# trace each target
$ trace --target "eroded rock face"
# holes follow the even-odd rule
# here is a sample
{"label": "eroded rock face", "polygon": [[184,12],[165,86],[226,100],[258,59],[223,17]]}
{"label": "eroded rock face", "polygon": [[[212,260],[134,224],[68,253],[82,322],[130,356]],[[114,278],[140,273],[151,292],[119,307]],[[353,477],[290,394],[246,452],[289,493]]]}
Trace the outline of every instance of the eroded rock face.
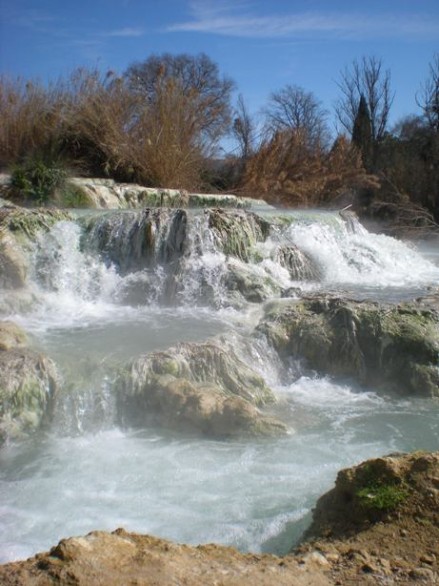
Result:
{"label": "eroded rock face", "polygon": [[50,421],[58,388],[58,377],[54,363],[46,357],[26,347],[26,335],[20,328],[11,322],[0,322],[0,445],[10,439],[21,439],[34,432]]}
{"label": "eroded rock face", "polygon": [[253,303],[260,303],[274,297],[278,297],[281,292],[281,286],[260,269],[258,272],[258,267],[254,265],[247,265],[232,258],[226,263],[223,280],[224,286],[227,292],[227,297],[230,303],[238,305],[244,300]]}
{"label": "eroded rock face", "polygon": [[335,487],[319,499],[313,513],[313,522],[306,535],[309,540],[295,550],[295,554],[304,555],[317,550],[331,563],[330,576],[334,584],[409,584],[416,583],[436,585],[439,579],[439,453],[416,452],[411,454],[395,454],[367,461],[357,466],[343,470],[338,474]]}
{"label": "eroded rock face", "polygon": [[224,349],[217,342],[208,342],[201,344],[185,343],[164,352],[156,352],[140,357],[128,366],[116,382],[117,408],[120,421],[126,425],[141,426],[151,421],[162,426],[194,432],[213,437],[275,435],[287,433],[286,427],[278,421],[261,413],[259,408],[275,401],[275,397],[262,378],[250,368],[229,348]]}
{"label": "eroded rock face", "polygon": [[268,305],[264,319],[257,330],[265,334],[282,357],[297,356],[305,358],[310,368],[329,374],[355,377],[361,384],[379,387],[402,394],[415,394],[425,396],[439,396],[439,372],[438,363],[439,341],[439,314],[432,306],[418,302],[390,305],[368,302],[360,302],[339,298],[330,298],[321,296],[297,301],[274,302]]}
{"label": "eroded rock face", "polygon": [[300,250],[297,246],[293,245],[286,246],[284,245],[277,249],[275,257],[279,264],[287,269],[292,280],[305,281],[319,281],[322,275],[320,270],[314,261],[310,257]]}
{"label": "eroded rock face", "polygon": [[168,265],[178,260],[185,252],[187,244],[186,237],[187,213],[183,210],[155,209],[145,209],[136,211],[118,212],[87,218],[83,221],[85,229],[84,247],[96,251],[107,264],[112,264],[117,267],[119,273],[123,275],[140,270],[153,268],[159,264]]}
{"label": "eroded rock face", "polygon": [[12,235],[4,230],[0,230],[0,288],[5,289],[16,289],[25,286],[28,269],[28,262],[20,247],[17,243]]}

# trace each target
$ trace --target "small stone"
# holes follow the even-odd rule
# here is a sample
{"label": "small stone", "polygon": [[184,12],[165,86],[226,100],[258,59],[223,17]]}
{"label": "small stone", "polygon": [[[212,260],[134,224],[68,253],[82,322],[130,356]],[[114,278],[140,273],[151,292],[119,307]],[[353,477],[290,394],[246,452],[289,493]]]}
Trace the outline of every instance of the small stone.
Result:
{"label": "small stone", "polygon": [[420,557],[420,562],[427,564],[432,565],[434,564],[436,560],[436,556],[434,554],[430,555],[429,554],[425,554]]}
{"label": "small stone", "polygon": [[326,553],[325,556],[328,562],[333,563],[334,563],[338,562],[340,558],[339,554],[335,553]]}
{"label": "small stone", "polygon": [[419,567],[421,568],[416,568],[412,569],[409,573],[410,578],[430,584],[435,584],[434,580],[439,576],[429,568],[423,568]]}
{"label": "small stone", "polygon": [[365,563],[361,568],[361,570],[365,573],[376,573],[378,570],[378,568],[374,565],[370,563]]}
{"label": "small stone", "polygon": [[316,564],[324,566],[327,566],[329,563],[325,556],[321,554],[321,553],[317,551],[314,551],[309,554],[305,556],[304,561],[305,559],[305,563],[310,562],[316,563]]}

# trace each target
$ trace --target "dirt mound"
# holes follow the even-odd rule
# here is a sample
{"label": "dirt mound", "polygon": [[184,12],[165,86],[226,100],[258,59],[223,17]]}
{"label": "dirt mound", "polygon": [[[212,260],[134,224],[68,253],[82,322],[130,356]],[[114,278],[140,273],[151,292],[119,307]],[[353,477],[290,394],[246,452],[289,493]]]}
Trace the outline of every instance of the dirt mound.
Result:
{"label": "dirt mound", "polygon": [[346,585],[363,584],[439,584],[439,452],[431,453],[396,454],[368,461],[356,467],[341,471],[338,475],[335,487],[319,499],[313,517],[313,522],[307,533],[308,538],[314,535],[314,540],[301,546],[296,553],[302,555],[311,550],[316,550],[333,561],[330,573],[334,584]]}

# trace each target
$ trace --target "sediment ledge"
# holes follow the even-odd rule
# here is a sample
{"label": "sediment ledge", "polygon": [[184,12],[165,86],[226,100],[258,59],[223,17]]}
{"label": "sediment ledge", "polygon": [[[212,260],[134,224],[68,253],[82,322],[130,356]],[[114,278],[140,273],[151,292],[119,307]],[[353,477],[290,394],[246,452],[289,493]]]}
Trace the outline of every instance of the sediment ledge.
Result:
{"label": "sediment ledge", "polygon": [[146,535],[139,535],[119,529],[111,533],[96,531],[82,537],[75,537],[63,540],[48,552],[39,554],[26,561],[0,565],[0,581],[4,586],[70,584],[81,586],[135,584],[139,586],[187,584],[193,586],[219,585],[224,586],[306,586],[399,584],[436,584],[439,577],[439,452],[411,454],[396,454],[372,460],[340,472],[334,488],[318,501],[306,541],[292,553],[283,557],[263,554],[242,554],[231,548],[211,544],[196,547],[181,545]]}
{"label": "sediment ledge", "polygon": [[[76,198],[82,202],[81,207],[86,207],[98,209],[131,209],[147,207],[196,208],[204,207],[251,208],[259,206],[270,207],[265,201],[248,197],[242,197],[232,194],[206,193],[192,193],[180,189],[147,187],[133,183],[118,183],[112,179],[100,178],[71,177],[66,184],[74,189]],[[20,193],[10,185],[10,175],[0,174],[0,195],[7,200],[19,197]],[[57,203],[56,193],[53,203]]]}

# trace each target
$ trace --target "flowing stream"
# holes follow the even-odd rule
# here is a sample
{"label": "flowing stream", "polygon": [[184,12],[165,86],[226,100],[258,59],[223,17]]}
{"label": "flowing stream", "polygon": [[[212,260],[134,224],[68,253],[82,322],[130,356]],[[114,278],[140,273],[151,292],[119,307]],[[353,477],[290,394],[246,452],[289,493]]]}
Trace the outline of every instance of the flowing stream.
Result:
{"label": "flowing stream", "polygon": [[[207,221],[206,213],[174,211],[159,212],[152,223],[141,211],[78,214],[76,220],[59,222],[36,243],[32,253],[30,285],[33,302],[24,310],[0,304],[1,317],[14,320],[30,334],[32,346],[52,357],[62,374],[65,388],[51,430],[20,443],[10,443],[0,451],[0,562],[22,559],[55,545],[59,539],[99,529],[113,530],[119,527],[192,544],[214,542],[234,546],[244,551],[286,553],[297,541],[310,521],[311,511],[318,497],[332,486],[338,470],[369,458],[393,452],[439,449],[439,403],[421,398],[400,399],[343,381],[302,371],[299,360],[287,380],[269,350],[261,346],[251,349],[254,365],[288,407],[283,417],[294,432],[280,439],[240,440],[215,440],[155,428],[123,429],[114,424],[111,369],[141,354],[175,345],[178,341],[201,341],[220,334],[243,339],[254,329],[270,296],[295,295],[300,291],[330,291],[361,299],[396,302],[421,296],[439,282],[438,249],[408,244],[386,236],[370,233],[355,220],[345,221],[336,213],[314,211],[285,213],[261,212],[261,217],[271,224],[269,235],[262,238],[253,224],[247,233],[246,246],[231,254],[230,234],[222,239]],[[285,246],[298,248],[302,255],[286,263]],[[249,293],[240,288],[242,270],[253,284]]]}

